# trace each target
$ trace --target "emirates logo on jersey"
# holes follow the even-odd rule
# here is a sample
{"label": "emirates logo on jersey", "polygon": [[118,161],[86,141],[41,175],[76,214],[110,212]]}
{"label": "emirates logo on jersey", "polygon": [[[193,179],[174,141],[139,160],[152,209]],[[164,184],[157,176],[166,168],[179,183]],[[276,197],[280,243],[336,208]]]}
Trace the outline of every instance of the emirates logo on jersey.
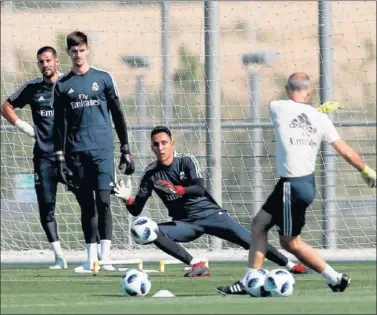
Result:
{"label": "emirates logo on jersey", "polygon": [[299,115],[290,122],[289,127],[292,128],[297,128],[301,129],[301,134],[296,137],[290,137],[289,140],[292,145],[294,145],[316,147],[318,146],[316,139],[312,137],[317,133],[317,129],[311,122],[305,113],[302,113]]}

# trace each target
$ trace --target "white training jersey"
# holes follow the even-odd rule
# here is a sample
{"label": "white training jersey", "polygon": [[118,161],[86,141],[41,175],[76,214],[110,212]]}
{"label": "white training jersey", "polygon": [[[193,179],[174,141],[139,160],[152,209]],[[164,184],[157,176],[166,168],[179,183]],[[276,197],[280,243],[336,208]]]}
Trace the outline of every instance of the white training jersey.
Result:
{"label": "white training jersey", "polygon": [[313,173],[315,169],[316,159],[322,140],[331,143],[341,138],[333,124],[326,114],[320,112],[310,105],[296,102],[291,100],[280,100],[278,101],[272,101],[269,105],[270,116],[274,125],[276,141],[276,161],[278,172],[281,177],[299,177],[308,175]]}

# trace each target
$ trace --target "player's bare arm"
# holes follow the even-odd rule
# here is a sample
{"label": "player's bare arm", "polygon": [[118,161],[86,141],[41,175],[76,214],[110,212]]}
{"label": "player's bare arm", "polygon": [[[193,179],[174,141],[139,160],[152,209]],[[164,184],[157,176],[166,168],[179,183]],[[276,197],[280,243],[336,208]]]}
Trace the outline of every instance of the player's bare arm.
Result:
{"label": "player's bare arm", "polygon": [[368,186],[372,188],[376,186],[376,172],[364,163],[360,155],[349,145],[342,139],[338,139],[331,144],[337,152],[351,165],[356,168],[360,172],[363,179],[367,184]]}

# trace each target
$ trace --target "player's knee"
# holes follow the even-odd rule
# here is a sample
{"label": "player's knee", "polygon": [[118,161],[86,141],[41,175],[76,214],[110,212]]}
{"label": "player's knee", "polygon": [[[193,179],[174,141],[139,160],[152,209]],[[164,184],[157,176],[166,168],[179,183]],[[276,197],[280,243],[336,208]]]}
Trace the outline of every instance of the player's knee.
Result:
{"label": "player's knee", "polygon": [[257,217],[254,217],[253,221],[252,219],[251,227],[252,235],[258,235],[263,234],[264,230],[265,230],[264,227],[258,219]]}
{"label": "player's knee", "polygon": [[42,222],[46,222],[46,223],[55,221],[55,203],[40,203],[39,205],[40,219]]}
{"label": "player's knee", "polygon": [[300,240],[296,237],[291,237],[281,236],[280,239],[280,244],[282,248],[291,253],[294,253],[298,251],[300,247]]}
{"label": "player's knee", "polygon": [[110,208],[110,191],[108,191],[102,190],[98,192],[96,199],[98,210],[100,212],[107,212]]}

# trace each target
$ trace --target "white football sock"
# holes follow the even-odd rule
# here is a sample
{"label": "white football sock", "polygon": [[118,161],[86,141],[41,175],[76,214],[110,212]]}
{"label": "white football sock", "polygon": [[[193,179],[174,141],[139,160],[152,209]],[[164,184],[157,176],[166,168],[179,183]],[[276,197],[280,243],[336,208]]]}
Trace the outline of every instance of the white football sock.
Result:
{"label": "white football sock", "polygon": [[334,285],[338,284],[340,279],[341,279],[342,275],[334,270],[331,266],[327,264],[323,272],[320,273],[327,279],[327,280],[329,284]]}
{"label": "white football sock", "polygon": [[86,243],[87,253],[87,260],[91,262],[98,260],[97,251],[97,243],[88,243],[87,245]]}
{"label": "white football sock", "polygon": [[61,247],[60,241],[55,241],[50,243],[53,249],[55,256],[55,258],[63,258],[63,253]]}
{"label": "white football sock", "polygon": [[111,240],[109,240],[103,239],[105,240],[100,240],[101,248],[101,260],[109,260],[110,250],[111,244]]}
{"label": "white football sock", "polygon": [[288,261],[288,262],[285,267],[289,270],[291,270],[295,265],[296,264],[291,261]]}

